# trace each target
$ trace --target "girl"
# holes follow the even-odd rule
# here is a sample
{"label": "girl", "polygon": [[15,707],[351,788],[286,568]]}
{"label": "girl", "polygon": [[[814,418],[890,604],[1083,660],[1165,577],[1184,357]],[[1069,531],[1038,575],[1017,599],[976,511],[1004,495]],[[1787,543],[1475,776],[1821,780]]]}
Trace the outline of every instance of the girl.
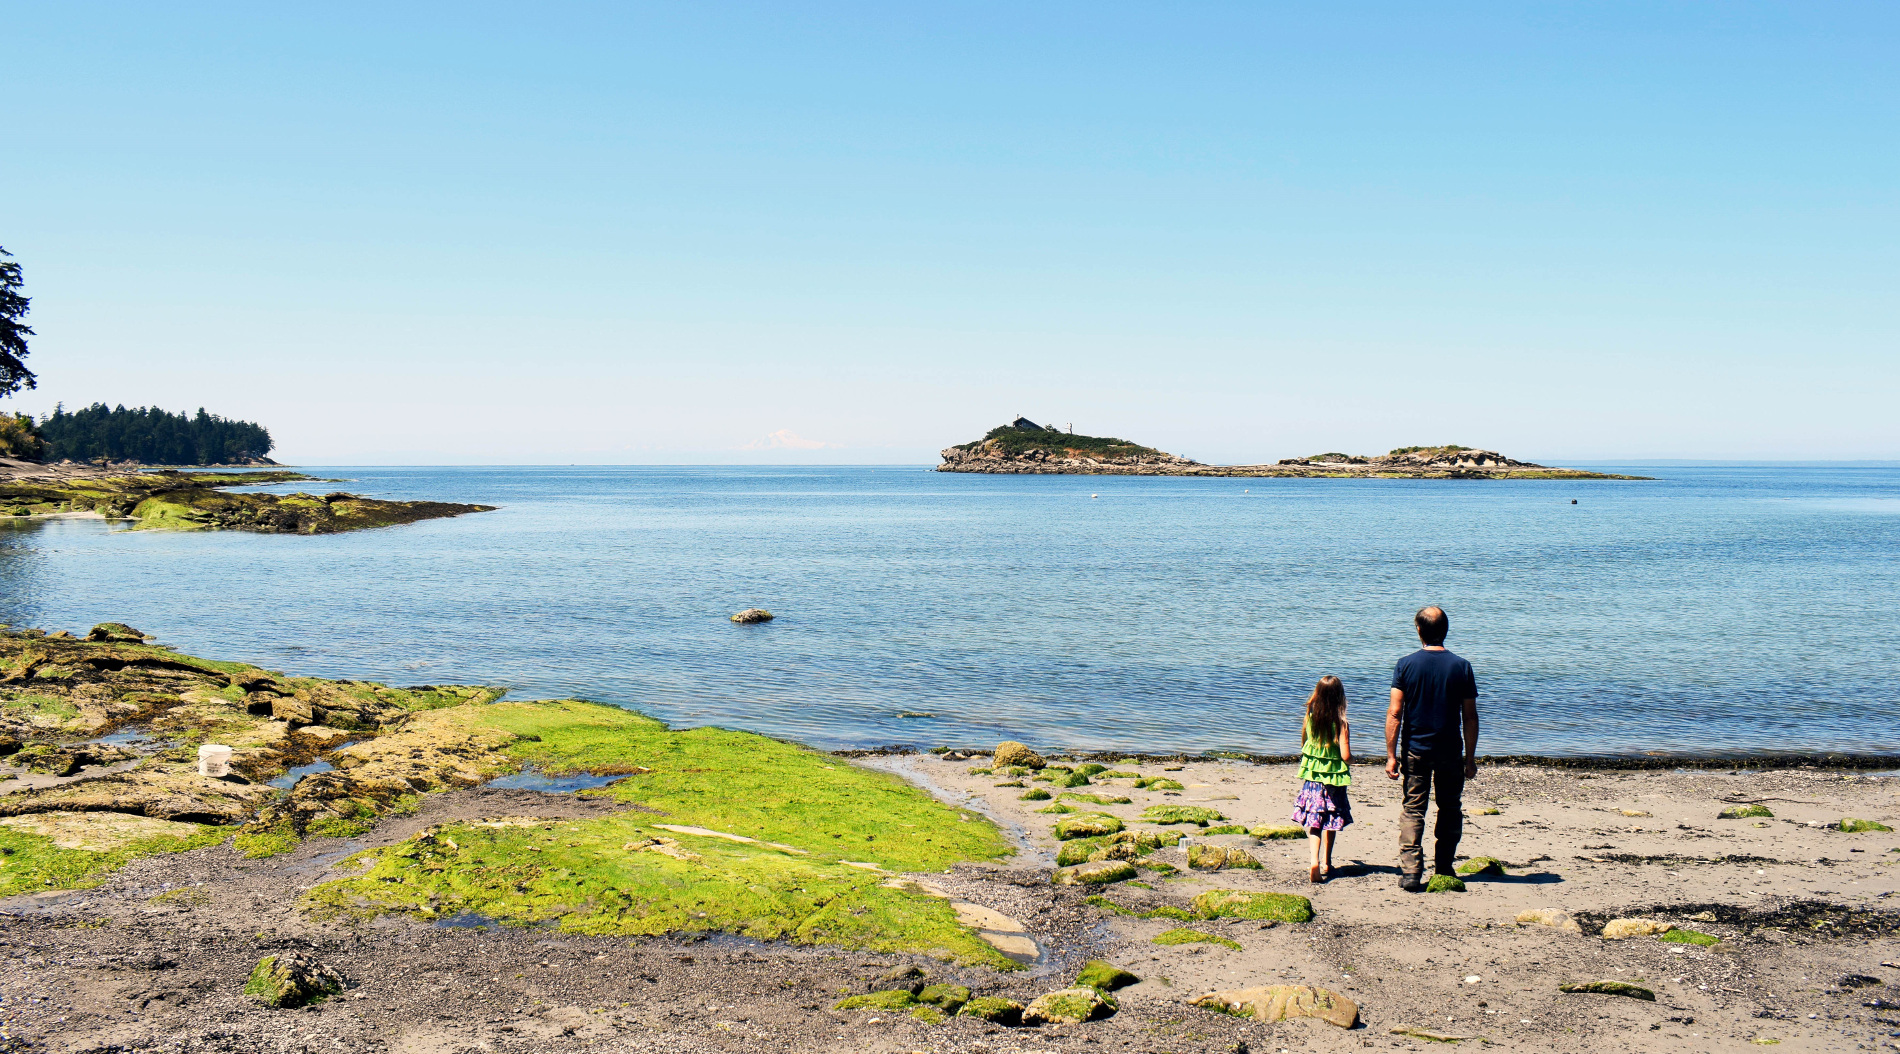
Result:
{"label": "girl", "polygon": [[1291,818],[1308,832],[1311,851],[1309,881],[1316,884],[1332,876],[1332,855],[1335,833],[1353,822],[1347,792],[1351,779],[1349,769],[1351,754],[1345,696],[1341,680],[1329,674],[1319,680],[1307,702],[1302,734],[1302,761],[1299,773],[1302,783]]}

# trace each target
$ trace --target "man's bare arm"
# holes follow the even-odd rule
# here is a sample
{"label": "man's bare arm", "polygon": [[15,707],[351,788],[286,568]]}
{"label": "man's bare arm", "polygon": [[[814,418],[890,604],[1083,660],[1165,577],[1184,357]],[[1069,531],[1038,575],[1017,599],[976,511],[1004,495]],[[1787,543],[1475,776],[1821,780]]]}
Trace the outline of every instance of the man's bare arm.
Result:
{"label": "man's bare arm", "polygon": [[1465,750],[1466,779],[1475,778],[1476,768],[1477,743],[1479,734],[1479,717],[1475,699],[1466,699],[1462,701],[1463,719],[1463,734]]}
{"label": "man's bare arm", "polygon": [[1399,775],[1398,738],[1400,721],[1404,700],[1402,689],[1394,688],[1391,691],[1391,700],[1385,724],[1386,749],[1387,753],[1386,774],[1390,779],[1397,779]]}

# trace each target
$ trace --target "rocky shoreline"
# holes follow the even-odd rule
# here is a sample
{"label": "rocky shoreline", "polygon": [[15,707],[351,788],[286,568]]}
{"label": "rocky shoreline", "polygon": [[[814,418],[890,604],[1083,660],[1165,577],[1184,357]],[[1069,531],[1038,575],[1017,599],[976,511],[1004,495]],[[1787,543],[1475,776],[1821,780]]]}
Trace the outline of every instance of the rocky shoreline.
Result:
{"label": "rocky shoreline", "polygon": [[234,530],[262,533],[326,534],[399,525],[495,509],[491,506],[427,501],[390,501],[341,492],[310,494],[231,493],[232,487],[295,482],[336,483],[288,470],[244,471],[193,471],[161,470],[128,474],[68,466],[34,466],[14,461],[0,480],[0,518],[84,514],[131,521],[132,530]]}
{"label": "rocky shoreline", "polygon": [[[1260,759],[1058,755],[1017,744],[845,758],[737,731],[669,728],[633,712],[570,700],[506,702],[501,688],[325,680],[180,654],[111,622],[84,635],[6,632],[0,646],[0,1048],[57,1051],[362,1050],[1011,1051],[1078,1043],[1128,1051],[1357,1050],[1366,1044],[1475,1041],[1521,1049],[1700,1051],[1758,1042],[1817,1052],[1885,1042],[1900,1025],[1900,838],[1896,780],[1823,767],[1647,769],[1488,763],[1469,787],[1461,882],[1442,893],[1402,895],[1393,882],[1397,794],[1375,771],[1355,771],[1356,825],[1341,835],[1338,878],[1320,887],[1305,883],[1305,842],[1284,821],[1296,785],[1291,764]],[[230,777],[200,775],[197,748],[213,741],[234,748]]]}

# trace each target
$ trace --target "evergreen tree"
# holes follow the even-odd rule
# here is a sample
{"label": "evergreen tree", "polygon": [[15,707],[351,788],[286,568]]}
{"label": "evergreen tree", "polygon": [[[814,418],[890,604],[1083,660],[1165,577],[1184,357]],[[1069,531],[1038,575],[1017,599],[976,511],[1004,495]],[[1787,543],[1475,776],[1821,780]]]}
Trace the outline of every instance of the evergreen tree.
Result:
{"label": "evergreen tree", "polygon": [[26,338],[34,332],[21,321],[29,311],[30,299],[20,294],[22,281],[20,265],[13,262],[10,254],[0,247],[0,397],[13,394],[23,387],[30,389],[36,386],[35,376],[23,363],[28,354]]}
{"label": "evergreen tree", "polygon": [[201,406],[194,417],[171,413],[155,407],[125,408],[97,403],[69,414],[61,404],[38,425],[48,445],[48,457],[88,461],[102,458],[137,461],[151,464],[208,465],[236,463],[265,456],[274,445],[269,433],[262,425],[209,415]]}

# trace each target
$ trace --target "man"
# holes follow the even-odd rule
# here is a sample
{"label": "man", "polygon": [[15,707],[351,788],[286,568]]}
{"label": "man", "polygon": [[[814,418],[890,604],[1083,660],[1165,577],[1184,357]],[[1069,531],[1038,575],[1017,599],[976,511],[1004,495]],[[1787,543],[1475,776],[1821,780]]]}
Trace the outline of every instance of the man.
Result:
{"label": "man", "polygon": [[1415,626],[1423,648],[1401,659],[1395,667],[1386,725],[1387,777],[1403,780],[1400,840],[1400,888],[1411,893],[1425,889],[1421,846],[1426,808],[1435,783],[1437,790],[1437,816],[1434,831],[1434,874],[1452,875],[1455,855],[1462,833],[1462,791],[1465,780],[1476,776],[1476,748],[1479,730],[1475,677],[1470,663],[1444,648],[1449,618],[1440,606],[1426,606],[1415,615]]}

